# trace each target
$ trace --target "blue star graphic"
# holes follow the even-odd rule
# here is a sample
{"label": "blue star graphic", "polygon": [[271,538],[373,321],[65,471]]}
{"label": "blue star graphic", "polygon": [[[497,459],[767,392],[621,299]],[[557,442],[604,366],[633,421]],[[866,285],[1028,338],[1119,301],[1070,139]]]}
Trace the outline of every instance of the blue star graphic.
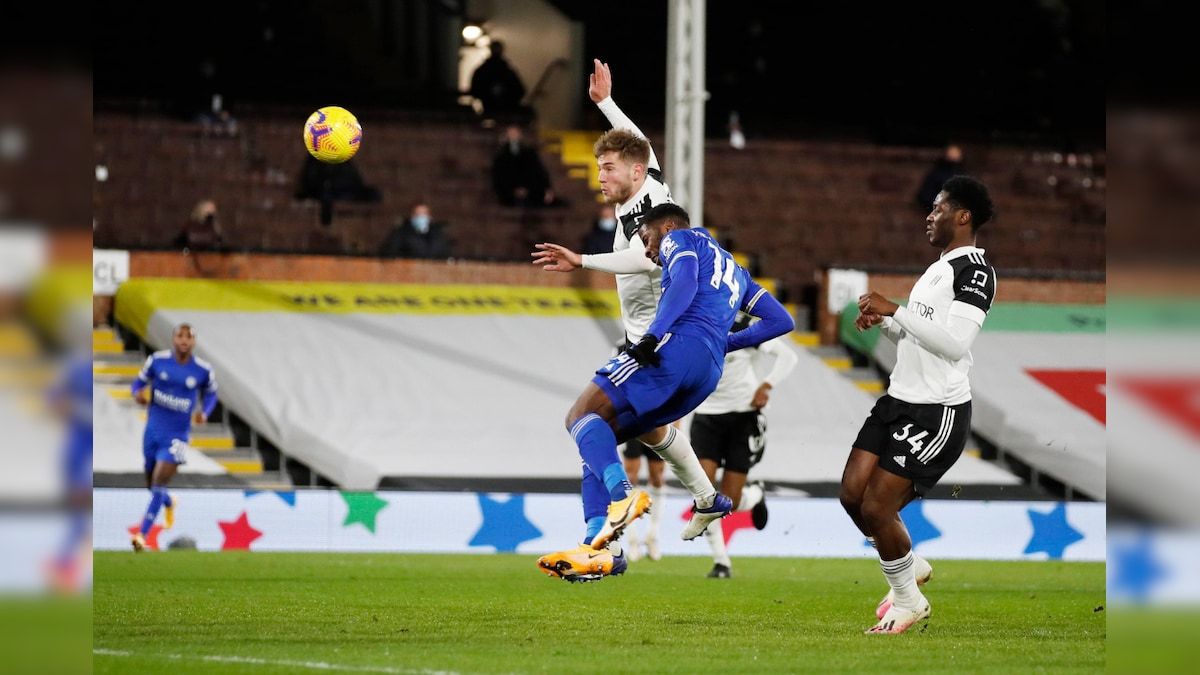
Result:
{"label": "blue star graphic", "polygon": [[1066,503],[1059,503],[1049,514],[1042,514],[1032,509],[1027,510],[1034,531],[1024,551],[1025,554],[1044,552],[1052,559],[1061,559],[1064,551],[1070,545],[1083,539],[1084,535],[1070,526],[1066,519]]}
{"label": "blue star graphic", "polygon": [[503,502],[491,499],[488,495],[479,493],[478,498],[484,522],[469,542],[469,546],[494,546],[497,552],[514,552],[519,544],[542,536],[542,532],[528,520],[524,512],[524,495],[512,495],[508,500]]}
{"label": "blue star graphic", "polygon": [[1157,560],[1153,550],[1153,542],[1149,532],[1143,530],[1134,542],[1122,545],[1113,543],[1111,557],[1115,570],[1112,578],[1110,592],[1131,596],[1136,602],[1144,602],[1149,595],[1151,588],[1158,582],[1169,575],[1168,570]]}
{"label": "blue star graphic", "polygon": [[291,491],[284,492],[282,491],[272,491],[246,490],[243,495],[247,498],[263,493],[268,492],[276,495],[285,503],[294,508],[296,501],[296,497],[295,492]]}
{"label": "blue star graphic", "polygon": [[[915,500],[901,511],[901,515],[908,530],[912,541],[912,548],[914,552],[921,543],[942,537],[941,531],[928,520],[923,512],[923,500]],[[871,546],[870,542],[864,539],[864,546]]]}
{"label": "blue star graphic", "polygon": [[901,511],[901,516],[909,532],[912,542],[912,547],[915,551],[921,543],[942,537],[941,531],[925,516],[923,509],[924,500],[919,499],[912,502]]}

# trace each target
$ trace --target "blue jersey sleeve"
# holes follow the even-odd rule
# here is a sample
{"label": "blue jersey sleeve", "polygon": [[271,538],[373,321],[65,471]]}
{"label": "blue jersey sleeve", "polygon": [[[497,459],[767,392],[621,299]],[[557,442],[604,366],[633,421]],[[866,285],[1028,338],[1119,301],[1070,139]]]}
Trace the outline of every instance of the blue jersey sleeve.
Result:
{"label": "blue jersey sleeve", "polygon": [[215,373],[209,369],[207,380],[202,395],[202,409],[206,418],[210,417],[218,402],[217,391],[217,383]]}
{"label": "blue jersey sleeve", "polygon": [[218,401],[216,391],[204,391],[202,399],[202,409],[206,418],[210,417]]}
{"label": "blue jersey sleeve", "polygon": [[695,255],[677,258],[672,268],[672,283],[663,293],[656,316],[647,333],[660,339],[691,304],[698,288],[698,261]]}
{"label": "blue jersey sleeve", "polygon": [[131,393],[135,395],[140,390],[144,388],[152,382],[154,377],[153,370],[154,357],[151,354],[146,360],[143,366],[131,384]]}
{"label": "blue jersey sleeve", "polygon": [[730,352],[757,345],[792,331],[795,326],[794,320],[789,311],[772,295],[753,280],[749,279],[741,308],[744,312],[759,319],[744,330],[729,334],[725,351]]}

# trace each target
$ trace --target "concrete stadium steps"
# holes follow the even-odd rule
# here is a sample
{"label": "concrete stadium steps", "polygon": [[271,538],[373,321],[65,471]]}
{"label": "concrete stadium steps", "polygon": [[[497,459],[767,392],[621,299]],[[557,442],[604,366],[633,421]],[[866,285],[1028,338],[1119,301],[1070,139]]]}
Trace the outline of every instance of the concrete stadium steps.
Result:
{"label": "concrete stadium steps", "polygon": [[854,383],[856,387],[874,395],[881,395],[885,390],[885,384],[873,368],[865,366],[856,366],[848,350],[843,345],[822,345],[814,339],[813,344],[808,346],[809,351],[818,357],[829,367],[839,372]]}
{"label": "concrete stadium steps", "polygon": [[124,352],[125,348],[122,340],[118,337],[113,329],[105,327],[93,329],[92,342],[93,354],[118,354]]}

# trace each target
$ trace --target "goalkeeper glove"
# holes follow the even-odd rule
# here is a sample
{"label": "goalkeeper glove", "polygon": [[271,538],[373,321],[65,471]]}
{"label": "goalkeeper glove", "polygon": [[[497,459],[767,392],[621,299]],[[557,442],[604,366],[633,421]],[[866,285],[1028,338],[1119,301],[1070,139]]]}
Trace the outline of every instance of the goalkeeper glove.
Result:
{"label": "goalkeeper glove", "polygon": [[635,345],[626,350],[630,357],[634,359],[638,364],[644,367],[649,366],[656,367],[660,365],[661,361],[661,357],[657,354],[656,349],[659,343],[659,339],[653,335],[647,334]]}

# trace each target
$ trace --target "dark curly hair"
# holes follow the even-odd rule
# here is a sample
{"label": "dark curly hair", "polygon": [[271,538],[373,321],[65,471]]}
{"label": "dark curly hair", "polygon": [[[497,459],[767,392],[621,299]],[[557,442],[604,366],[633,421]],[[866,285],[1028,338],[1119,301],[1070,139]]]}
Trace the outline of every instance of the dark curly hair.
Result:
{"label": "dark curly hair", "polygon": [[995,208],[986,185],[971,176],[959,175],[950,178],[943,183],[941,190],[946,193],[946,199],[957,208],[965,209],[971,213],[971,219],[972,235],[995,216]]}

